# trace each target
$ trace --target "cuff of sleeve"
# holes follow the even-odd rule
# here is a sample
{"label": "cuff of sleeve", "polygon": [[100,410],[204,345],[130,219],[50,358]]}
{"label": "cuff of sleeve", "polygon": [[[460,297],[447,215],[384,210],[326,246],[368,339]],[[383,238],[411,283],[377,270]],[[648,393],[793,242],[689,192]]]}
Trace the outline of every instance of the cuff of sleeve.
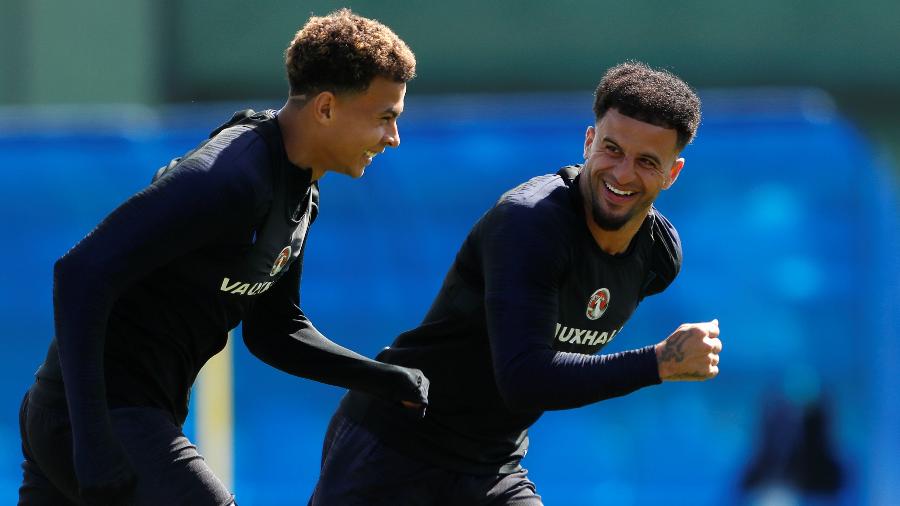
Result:
{"label": "cuff of sleeve", "polygon": [[655,345],[649,345],[635,351],[636,357],[636,364],[639,376],[645,380],[648,385],[663,383],[659,375],[659,368],[655,350]]}

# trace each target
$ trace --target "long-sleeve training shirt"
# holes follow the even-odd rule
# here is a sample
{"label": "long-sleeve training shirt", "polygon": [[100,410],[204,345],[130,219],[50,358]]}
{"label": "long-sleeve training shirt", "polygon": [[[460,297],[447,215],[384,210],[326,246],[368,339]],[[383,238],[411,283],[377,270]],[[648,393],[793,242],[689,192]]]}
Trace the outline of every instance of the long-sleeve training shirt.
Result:
{"label": "long-sleeve training shirt", "polygon": [[427,403],[427,382],[418,371],[376,362],[337,345],[318,332],[300,308],[299,289],[304,248],[309,228],[318,214],[318,183],[311,181],[311,171],[292,164],[287,158],[275,111],[242,111],[214,132],[209,140],[158,172],[151,185],[128,199],[55,264],[54,276],[55,338],[37,378],[64,382],[76,453],[102,455],[105,445],[113,445],[107,407],[146,406],[162,408],[180,423],[186,418],[190,388],[203,364],[225,346],[228,332],[243,321],[243,338],[250,351],[267,363],[292,374],[343,387],[360,389],[388,399]]}
{"label": "long-sleeve training shirt", "polygon": [[609,255],[599,248],[586,225],[583,202],[578,186],[580,167],[566,167],[557,174],[537,177],[504,194],[496,205],[477,222],[460,249],[433,304],[420,326],[401,335],[376,358],[382,361],[421,369],[431,380],[429,409],[424,419],[418,419],[362,393],[350,392],[338,410],[367,427],[389,444],[406,453],[444,467],[471,473],[507,473],[516,470],[528,447],[527,429],[546,411],[573,408],[618,396],[661,381],[653,346],[617,354],[595,355],[619,333],[642,299],[666,289],[680,270],[682,254],[677,231],[654,207],[623,255]]}

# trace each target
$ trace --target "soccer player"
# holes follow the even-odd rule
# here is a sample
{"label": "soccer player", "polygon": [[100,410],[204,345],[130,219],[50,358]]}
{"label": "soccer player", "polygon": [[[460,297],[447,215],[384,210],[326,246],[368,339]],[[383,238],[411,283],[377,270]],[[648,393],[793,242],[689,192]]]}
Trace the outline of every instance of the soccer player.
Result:
{"label": "soccer player", "polygon": [[566,167],[555,174],[536,177],[509,191],[476,223],[458,253],[433,304],[420,326],[401,335],[376,358],[386,362],[420,369],[432,380],[428,410],[422,419],[363,391],[346,394],[331,422],[325,438],[320,477],[310,505],[440,504],[445,505],[502,504],[539,505],[541,500],[521,463],[528,446],[527,429],[547,410],[573,409],[668,380],[703,380],[717,376],[720,347],[718,321],[682,325],[660,343],[621,353],[594,356],[617,335],[643,298],[663,291],[679,273],[682,257],[680,240],[674,227],[652,204],[661,191],[672,187],[685,162],[678,154],[693,139],[700,119],[700,101],[690,87],[674,75],[636,63],[624,63],[609,70],[598,85],[594,103],[595,124],[586,130],[582,165]]}
{"label": "soccer player", "polygon": [[249,350],[265,362],[291,374],[347,388],[359,389],[387,402],[422,408],[426,404],[428,382],[419,370],[375,362],[327,340],[299,308],[299,288],[306,235],[319,210],[319,179],[328,171],[359,178],[377,154],[400,143],[397,120],[403,109],[406,84],[415,74],[415,55],[388,27],[342,9],[324,17],[311,17],[285,50],[290,97],[280,111],[242,111],[212,133],[210,139],[160,170],[150,185],[126,201],[56,263],[54,271],[55,338],[21,409],[24,478],[19,497],[21,505],[227,505],[235,500],[182,433],[191,385],[203,364],[225,346],[228,332],[243,321],[243,337]]}

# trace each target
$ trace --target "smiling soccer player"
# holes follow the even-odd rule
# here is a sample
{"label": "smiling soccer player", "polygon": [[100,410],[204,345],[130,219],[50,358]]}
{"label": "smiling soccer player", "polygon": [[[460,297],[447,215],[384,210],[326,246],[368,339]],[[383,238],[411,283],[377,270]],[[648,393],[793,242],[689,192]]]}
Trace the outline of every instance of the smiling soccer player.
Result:
{"label": "smiling soccer player", "polygon": [[312,19],[298,32],[285,53],[290,96],[280,111],[242,111],[213,132],[207,141],[159,171],[152,184],[126,201],[56,263],[54,274],[55,338],[21,409],[24,460],[19,505],[232,505],[233,496],[211,471],[180,429],[187,415],[189,390],[203,364],[225,346],[228,332],[243,321],[243,338],[251,352],[268,364],[295,375],[366,392],[386,401],[420,408],[427,403],[428,380],[417,370],[373,361],[325,339],[300,310],[299,284],[307,235],[319,209],[319,181],[327,171],[360,177],[377,153],[400,144],[397,120],[403,109],[407,82],[414,76],[415,58],[407,46],[388,27],[345,10]]}
{"label": "smiling soccer player", "polygon": [[700,103],[694,92],[675,75],[630,62],[610,69],[599,84],[594,102],[595,124],[585,131],[583,165],[566,167],[555,174],[536,177],[507,192],[474,226],[457,255],[432,306],[420,326],[399,336],[377,359],[422,370],[432,380],[428,412],[423,420],[363,392],[349,392],[334,416],[326,436],[321,474],[310,504],[314,505],[446,504],[539,505],[541,500],[521,463],[528,447],[528,429],[545,411],[574,408],[628,393],[663,381],[708,379],[717,375],[720,347],[718,321],[682,325],[664,341],[635,350],[609,355],[595,355],[618,334],[643,298],[664,291],[678,274],[682,259],[681,242],[673,225],[652,205],[659,193],[672,187],[685,163],[679,153],[692,140],[700,120]]}

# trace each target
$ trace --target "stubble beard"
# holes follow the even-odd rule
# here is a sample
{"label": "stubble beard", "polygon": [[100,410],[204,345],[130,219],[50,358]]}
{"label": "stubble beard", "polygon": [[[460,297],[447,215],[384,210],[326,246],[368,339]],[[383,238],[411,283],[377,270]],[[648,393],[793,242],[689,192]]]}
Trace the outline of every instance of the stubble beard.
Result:
{"label": "stubble beard", "polygon": [[591,211],[592,217],[596,225],[601,229],[605,231],[618,231],[623,227],[635,216],[648,210],[650,206],[649,204],[645,205],[639,202],[634,205],[629,211],[619,216],[613,215],[604,209],[600,201],[601,197],[597,195],[593,185],[590,185],[591,191]]}

